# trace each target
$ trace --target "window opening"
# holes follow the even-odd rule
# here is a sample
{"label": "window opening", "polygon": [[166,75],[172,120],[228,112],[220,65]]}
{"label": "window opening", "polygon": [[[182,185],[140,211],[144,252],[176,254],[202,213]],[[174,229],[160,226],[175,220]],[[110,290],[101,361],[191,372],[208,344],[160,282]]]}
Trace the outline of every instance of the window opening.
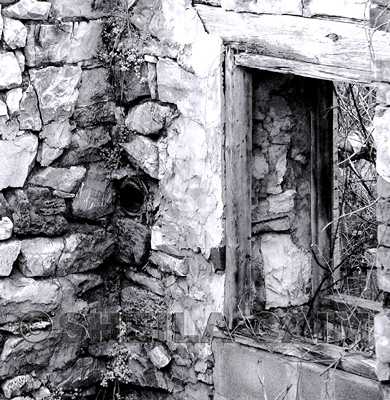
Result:
{"label": "window opening", "polygon": [[376,188],[377,176],[375,168],[376,154],[375,142],[373,134],[373,121],[376,99],[376,88],[348,83],[334,83],[335,101],[335,150],[334,155],[335,183],[333,220],[334,252],[333,262],[335,272],[333,278],[335,284],[333,291],[369,300],[378,301],[383,301],[383,294],[378,288],[376,277],[376,262],[377,232],[376,213],[377,193]]}

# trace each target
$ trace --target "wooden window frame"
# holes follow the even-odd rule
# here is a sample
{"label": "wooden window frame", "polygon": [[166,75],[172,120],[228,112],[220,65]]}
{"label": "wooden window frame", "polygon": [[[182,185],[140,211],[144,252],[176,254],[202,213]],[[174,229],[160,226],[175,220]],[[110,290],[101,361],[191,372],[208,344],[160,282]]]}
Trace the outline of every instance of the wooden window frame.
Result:
{"label": "wooden window frame", "polygon": [[[322,230],[333,218],[333,153],[334,119],[332,110],[333,102],[333,73],[326,74],[322,71],[302,69],[302,63],[289,60],[277,59],[277,67],[274,59],[266,56],[240,53],[228,46],[226,50],[225,63],[225,102],[226,114],[225,129],[226,135],[225,150],[226,170],[225,174],[226,190],[226,270],[224,314],[229,327],[232,328],[237,320],[243,317],[252,315],[251,270],[251,198],[252,176],[251,167],[252,145],[252,70],[263,70],[281,73],[286,73],[319,79],[316,86],[318,103],[312,113],[311,145],[312,173],[311,207],[312,243],[315,249],[313,258],[312,281],[312,294],[316,294],[324,280],[325,272],[315,261],[320,256],[330,259],[332,228],[328,229],[326,235]],[[366,300],[361,301],[360,307],[355,298],[346,295],[344,300],[359,312],[379,312],[378,303]],[[340,310],[340,301],[334,296],[315,296],[329,310]],[[354,82],[349,75],[345,81]],[[362,79],[357,79],[354,83],[362,83]],[[321,306],[316,299],[315,308]],[[338,81],[343,79],[338,75]]]}

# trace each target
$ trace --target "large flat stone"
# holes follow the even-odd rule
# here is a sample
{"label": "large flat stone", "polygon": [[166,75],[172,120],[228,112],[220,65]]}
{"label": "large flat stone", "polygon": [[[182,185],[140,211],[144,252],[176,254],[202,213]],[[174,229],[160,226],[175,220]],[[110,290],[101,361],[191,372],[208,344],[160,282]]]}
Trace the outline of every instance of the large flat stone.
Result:
{"label": "large flat stone", "polygon": [[97,19],[110,14],[110,5],[103,0],[48,0],[52,5],[52,11],[63,18],[67,18],[82,17],[89,19]]}
{"label": "large flat stone", "polygon": [[0,242],[0,276],[9,276],[12,271],[13,265],[19,254],[21,247],[20,240],[7,240],[9,241]]}
{"label": "large flat stone", "polygon": [[98,219],[113,212],[115,207],[114,201],[115,199],[115,193],[112,180],[111,181],[109,171],[101,164],[93,164],[88,171],[85,179],[77,193],[72,203],[72,212],[74,216],[94,220]]}
{"label": "large flat stone", "polygon": [[127,115],[125,123],[129,129],[143,135],[157,135],[164,128],[171,123],[174,118],[179,115],[173,106],[163,105],[150,101],[148,101],[132,108]]}
{"label": "large flat stone", "polygon": [[25,277],[30,277],[54,276],[56,268],[64,246],[64,240],[61,238],[36,238],[32,239],[27,239],[22,241],[21,246],[21,250],[18,262],[19,268]]}
{"label": "large flat stone", "polygon": [[97,21],[91,21],[89,22],[84,21],[80,22],[67,22],[51,25],[28,25],[27,44],[25,49],[26,63],[29,67],[38,67],[50,63],[75,63],[90,60],[95,56],[98,48],[101,44],[101,40],[102,24]]}
{"label": "large flat stone", "polygon": [[69,147],[63,154],[59,160],[57,160],[58,165],[63,166],[71,166],[83,163],[97,162],[102,160],[101,148],[110,142],[111,140],[108,127],[103,126],[94,127],[83,129],[78,129],[72,134],[72,138]]}
{"label": "large flat stone", "polygon": [[35,91],[33,86],[29,85],[25,92],[23,92],[22,98],[20,104],[20,112],[18,116],[19,124],[21,129],[37,131],[41,130],[42,124],[40,113],[38,105],[38,99]]}
{"label": "large flat stone", "polygon": [[266,308],[279,307],[286,307],[290,305],[299,305],[308,302],[310,292],[311,266],[311,254],[306,250],[300,248],[293,243],[289,234],[266,234],[261,237],[261,250],[264,262],[264,273],[266,296]]}
{"label": "large flat stone", "polygon": [[42,1],[30,0],[21,0],[15,4],[3,9],[3,16],[11,18],[19,19],[24,20],[46,20],[48,17],[50,11],[51,5],[50,3]]}
{"label": "large flat stone", "polygon": [[59,304],[61,300],[61,286],[59,282],[52,280],[48,280],[40,281],[29,278],[19,277],[21,278],[7,278],[0,280],[0,305],[2,312],[0,316],[0,324],[4,324],[8,322],[19,322],[21,317],[32,310],[45,310],[45,312],[49,312],[55,309]]}
{"label": "large flat stone", "polygon": [[43,123],[47,124],[55,120],[59,120],[68,118],[72,116],[78,96],[78,87],[81,77],[82,69],[77,66],[67,66],[63,67],[49,67],[38,70],[30,70],[30,77],[33,85],[37,92]]}
{"label": "large flat stone", "polygon": [[121,262],[140,265],[146,261],[148,253],[150,249],[150,228],[135,221],[129,218],[122,218],[117,221],[116,224],[118,235],[118,258]]}
{"label": "large flat stone", "polygon": [[24,184],[35,159],[38,146],[38,140],[36,136],[27,134],[18,137],[13,141],[8,141],[0,140],[0,153],[2,156],[2,164],[0,174],[0,190],[9,187],[22,187]]}
{"label": "large flat stone", "polygon": [[9,239],[12,235],[13,229],[13,222],[7,217],[2,217],[0,220],[0,241]]}
{"label": "large flat stone", "polygon": [[375,139],[377,151],[377,158],[376,169],[378,173],[385,181],[390,182],[390,109],[383,109],[381,115],[377,112],[374,118],[375,135]]}
{"label": "large flat stone", "polygon": [[109,71],[104,68],[95,68],[90,70],[84,70],[82,74],[82,82],[79,91],[79,96],[76,105],[75,115],[74,118],[78,126],[83,127],[97,125],[109,122],[115,122],[115,116],[114,111],[115,107],[113,89],[109,82]]}
{"label": "large flat stone", "polygon": [[152,251],[150,259],[149,258],[150,262],[158,266],[160,271],[173,274],[182,277],[188,275],[189,266],[188,259],[184,258],[177,258],[161,252]]}
{"label": "large flat stone", "polygon": [[266,13],[269,14],[281,14],[302,15],[302,0],[267,0],[259,2],[256,0],[221,0],[221,5],[223,9],[239,12],[248,12],[262,14]]}
{"label": "large flat stone", "polygon": [[22,89],[20,88],[16,88],[11,90],[6,93],[6,101],[7,107],[9,114],[11,117],[19,113],[20,107],[20,102],[22,98]]}
{"label": "large flat stone", "polygon": [[66,148],[70,145],[72,138],[72,127],[67,119],[64,121],[55,121],[43,127],[43,129],[40,133],[39,136],[43,141],[40,146],[38,153],[37,159],[41,166],[48,166],[62,154]]}
{"label": "large flat stone", "polygon": [[115,238],[111,233],[107,233],[105,229],[99,228],[95,228],[88,232],[74,233],[65,237],[65,244],[63,252],[60,258],[57,270],[57,276],[64,276],[73,273],[83,272],[95,269],[102,264],[104,260],[112,254],[115,248]]}
{"label": "large flat stone", "polygon": [[4,25],[3,26],[3,39],[6,44],[12,49],[22,48],[26,45],[27,33],[27,29],[22,22],[9,18],[4,17],[3,21]]}
{"label": "large flat stone", "polygon": [[25,235],[41,235],[56,236],[63,233],[67,230],[68,223],[63,214],[66,208],[65,202],[62,198],[54,197],[48,188],[30,187],[25,191],[20,189],[8,190],[5,195],[11,211],[14,224],[14,233]]}
{"label": "large flat stone", "polygon": [[32,184],[39,186],[47,187],[64,192],[70,193],[76,190],[79,185],[84,178],[86,173],[86,168],[81,166],[76,166],[68,168],[58,168],[48,167],[40,170],[35,173],[30,177],[29,182]]}
{"label": "large flat stone", "polygon": [[[21,374],[22,373],[29,373],[35,369],[39,369],[44,365],[48,365],[56,344],[56,340],[52,337],[40,343],[31,343],[21,337],[11,337],[5,341],[4,347],[0,355],[0,379],[12,378]],[[16,311],[18,318],[22,317],[24,312],[21,308],[20,311]],[[26,400],[26,397],[17,397],[15,399]]]}
{"label": "large flat stone", "polygon": [[367,18],[366,13],[368,12],[366,3],[359,0],[331,0],[324,2],[320,0],[311,0],[304,6],[304,15],[309,16],[313,16],[318,15],[323,16],[342,17],[350,19],[364,20]]}
{"label": "large flat stone", "polygon": [[6,117],[0,117],[0,125],[1,139],[8,141],[14,141],[16,137],[24,133],[24,132],[19,130],[19,125],[15,119],[9,119]]}
{"label": "large flat stone", "polygon": [[124,149],[129,159],[148,174],[150,176],[157,179],[159,174],[159,153],[158,144],[154,141],[146,137],[136,135],[131,137],[128,143],[121,143],[122,148]]}
{"label": "large flat stone", "polygon": [[18,62],[14,54],[10,52],[6,53],[0,54],[0,69],[2,72],[0,75],[0,90],[11,89],[21,85],[22,81],[22,77]]}

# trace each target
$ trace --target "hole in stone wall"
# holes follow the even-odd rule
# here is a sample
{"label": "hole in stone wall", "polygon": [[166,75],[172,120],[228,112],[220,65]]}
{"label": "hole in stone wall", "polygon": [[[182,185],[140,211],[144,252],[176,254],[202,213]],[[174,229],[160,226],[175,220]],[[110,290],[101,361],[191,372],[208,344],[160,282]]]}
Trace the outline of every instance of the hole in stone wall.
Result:
{"label": "hole in stone wall", "polygon": [[144,194],[142,190],[138,184],[132,180],[127,180],[129,181],[124,182],[120,190],[120,195],[119,197],[120,205],[127,214],[131,216],[135,216],[140,215],[145,198]]}

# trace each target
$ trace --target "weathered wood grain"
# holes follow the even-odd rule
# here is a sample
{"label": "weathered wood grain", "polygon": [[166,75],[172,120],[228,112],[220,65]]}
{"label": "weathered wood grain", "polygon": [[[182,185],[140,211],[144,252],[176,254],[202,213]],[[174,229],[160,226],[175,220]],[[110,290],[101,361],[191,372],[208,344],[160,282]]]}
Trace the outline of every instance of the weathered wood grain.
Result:
{"label": "weathered wood grain", "polygon": [[285,74],[290,73],[311,78],[335,81],[341,81],[366,84],[372,82],[372,72],[368,70],[366,71],[360,71],[331,66],[315,64],[306,62],[278,58],[261,55],[245,53],[240,53],[235,56],[236,64],[244,67],[266,70]]}
{"label": "weathered wood grain", "polygon": [[250,262],[251,212],[251,177],[250,160],[252,149],[252,81],[251,74],[236,66],[232,52],[228,49],[225,62],[226,127],[226,143],[225,147],[226,155],[226,269],[225,292],[225,315],[230,327],[237,316],[250,314],[250,273],[251,269]]}
{"label": "weathered wood grain", "polygon": [[333,219],[333,154],[333,115],[332,111],[333,101],[333,83],[319,80],[313,81],[312,94],[311,125],[311,164],[312,168],[311,179],[311,219],[313,266],[312,279],[313,293],[316,295],[318,290],[323,288],[325,278],[330,271],[332,264],[332,253],[331,249],[332,237],[332,227],[328,227],[324,232],[323,230]]}
{"label": "weathered wood grain", "polygon": [[244,13],[229,12],[220,8],[198,5],[196,8],[208,32],[217,35],[223,39],[226,44],[235,43],[240,44],[250,52],[255,52],[265,56],[323,66],[332,67],[340,78],[353,79],[364,82],[372,82],[376,80],[381,80],[389,65],[390,35],[383,32],[375,32],[371,29],[360,24],[286,15],[259,15]]}

